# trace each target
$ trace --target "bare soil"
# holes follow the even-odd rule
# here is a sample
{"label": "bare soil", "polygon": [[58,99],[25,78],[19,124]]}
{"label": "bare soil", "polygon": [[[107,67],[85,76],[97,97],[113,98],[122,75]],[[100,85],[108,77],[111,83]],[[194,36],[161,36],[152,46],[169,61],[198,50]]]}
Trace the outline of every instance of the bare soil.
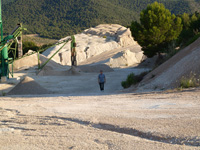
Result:
{"label": "bare soil", "polygon": [[122,94],[114,95],[82,96],[76,96],[54,95],[35,97],[31,96],[25,97],[1,97],[0,104],[0,149],[5,150],[15,149],[16,150],[39,149],[73,149],[77,150],[82,149],[117,149],[121,150],[144,149],[154,149],[158,150],[163,149],[169,150],[170,149],[200,149],[200,94],[200,90],[171,93]]}
{"label": "bare soil", "polygon": [[[139,74],[150,69],[146,68],[123,68],[115,69],[110,72],[104,72],[107,79],[104,92],[100,92],[97,80],[98,73],[90,68],[86,61],[81,65],[88,65],[83,69],[91,71],[85,72],[80,72],[76,75],[72,74],[75,70],[71,70],[67,76],[55,76],[56,72],[69,69],[69,66],[64,68],[59,65],[52,62],[47,66],[46,71],[52,71],[52,76],[40,76],[36,75],[35,68],[26,69],[15,74],[14,79],[10,79],[7,84],[0,84],[0,93],[6,97],[0,97],[0,150],[24,150],[31,149],[35,150],[48,149],[69,149],[78,150],[82,149],[87,150],[108,150],[147,150],[145,149],[159,150],[163,149],[170,150],[196,150],[200,149],[200,89],[191,89],[183,91],[177,91],[153,92],[149,85],[159,83],[167,83],[169,78],[176,80],[180,74],[176,75],[170,74],[174,68],[180,65],[182,60],[187,60],[190,65],[187,64],[187,69],[184,73],[184,65],[181,74],[184,75],[193,68],[194,62],[189,63],[191,59],[196,60],[198,58],[188,57],[199,53],[199,43],[197,41],[175,56],[170,60],[155,70],[142,81],[143,86],[147,84],[146,88],[150,90],[150,93],[142,93],[142,88],[140,85],[139,93],[129,93],[132,89],[124,91],[121,86],[121,81],[125,80],[128,74],[132,73]],[[33,90],[40,91],[39,87],[45,89],[53,94],[34,95],[28,92],[28,88],[21,86],[24,91],[25,95],[16,96],[8,96],[5,94],[16,86],[26,75],[32,78],[29,83],[34,83]],[[89,59],[90,63],[97,63],[104,60],[116,53],[112,51],[109,53],[102,53],[96,62],[97,56]],[[151,79],[154,72],[156,77]],[[164,68],[166,71],[164,75]]]}

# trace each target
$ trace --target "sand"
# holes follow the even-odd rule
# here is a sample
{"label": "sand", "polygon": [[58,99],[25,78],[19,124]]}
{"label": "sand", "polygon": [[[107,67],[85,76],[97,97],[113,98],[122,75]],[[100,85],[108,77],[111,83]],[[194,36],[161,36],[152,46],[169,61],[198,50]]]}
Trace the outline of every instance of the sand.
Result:
{"label": "sand", "polygon": [[13,149],[17,150],[38,149],[73,149],[77,150],[82,149],[89,149],[96,150],[101,149],[108,150],[112,149],[125,150],[143,150],[147,149],[158,150],[162,149],[169,150],[177,150],[181,149],[190,150],[200,150],[200,115],[199,111],[200,103],[199,99],[200,97],[200,90],[192,90],[194,91],[171,93],[130,94],[107,95],[89,96],[73,96],[57,95],[45,97],[1,97],[0,106],[0,149],[3,150]]}
{"label": "sand", "polygon": [[[138,46],[138,44],[132,38],[130,30],[120,25],[112,24],[103,24],[103,25],[96,26],[98,27],[88,29],[81,33],[76,35],[75,36],[76,41],[77,45],[76,49],[77,53],[77,61],[78,65],[87,60],[100,54],[104,52],[110,51],[115,49],[120,48],[131,46]],[[71,55],[70,42],[68,42],[53,58],[54,61],[63,65],[67,65],[71,66]],[[43,53],[48,58],[52,56],[63,44],[50,48]],[[66,37],[60,40],[61,41],[68,39],[70,37]],[[141,46],[140,48],[140,53],[141,51]]]}
{"label": "sand", "polygon": [[176,88],[180,86],[180,79],[183,77],[189,77],[190,73],[195,74],[198,79],[200,75],[200,61],[199,57],[200,53],[200,38],[193,43],[182,50],[181,50],[175,55],[167,61],[148,74],[140,84],[138,88],[138,91],[143,91],[160,90],[164,90],[174,88]]}
{"label": "sand", "polygon": [[45,94],[49,94],[52,92],[50,92],[44,88],[36,82],[30,77],[25,77],[22,81],[15,86],[11,91],[6,94],[11,95],[36,95]]}
{"label": "sand", "polygon": [[[38,68],[38,54],[34,52],[32,55],[26,56],[26,55],[22,58],[14,61],[13,65],[14,67],[13,69],[15,72],[23,70],[31,70],[29,69],[34,68],[36,71]],[[52,60],[51,60],[47,63],[46,67],[49,68],[51,68],[55,70],[66,70],[71,68],[68,66],[64,66]],[[46,61],[48,61],[48,58],[45,56],[41,54],[39,54],[39,62],[41,67]]]}

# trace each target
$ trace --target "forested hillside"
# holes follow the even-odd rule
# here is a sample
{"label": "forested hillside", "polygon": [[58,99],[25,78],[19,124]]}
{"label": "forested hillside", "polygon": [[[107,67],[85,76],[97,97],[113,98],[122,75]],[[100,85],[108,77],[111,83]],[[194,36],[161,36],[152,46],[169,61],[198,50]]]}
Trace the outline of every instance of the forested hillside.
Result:
{"label": "forested hillside", "polygon": [[200,10],[200,0],[108,0],[111,2],[121,6],[130,10],[135,10],[136,12],[140,12],[147,7],[147,5],[152,3],[156,1],[160,3],[163,3],[167,9],[169,9],[172,13],[177,14],[189,13],[193,13]]}
{"label": "forested hillside", "polygon": [[14,1],[16,0],[2,0],[2,4],[7,4]]}
{"label": "forested hillside", "polygon": [[[52,38],[59,38],[82,31],[83,29],[103,23],[117,23],[125,26],[129,25],[134,20],[138,20],[141,10],[145,9],[148,4],[154,2],[154,0],[83,0],[85,1],[79,0],[3,0],[3,13],[4,33],[10,33],[17,23],[22,22],[24,26],[28,29],[27,33],[36,33],[42,36]],[[159,2],[163,2],[168,9],[177,14],[187,13],[191,13],[197,10],[200,10],[200,0],[175,0],[171,1],[159,0]]]}

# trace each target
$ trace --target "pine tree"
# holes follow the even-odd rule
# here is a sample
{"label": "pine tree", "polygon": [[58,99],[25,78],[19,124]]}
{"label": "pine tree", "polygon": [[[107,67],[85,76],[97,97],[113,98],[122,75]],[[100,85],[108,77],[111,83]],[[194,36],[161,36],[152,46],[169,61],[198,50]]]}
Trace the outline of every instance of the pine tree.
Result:
{"label": "pine tree", "polygon": [[182,30],[182,21],[180,17],[177,17],[173,14],[167,9],[165,8],[163,4],[156,2],[152,4],[147,6],[147,8],[141,12],[140,17],[140,23],[136,22],[132,22],[131,27],[132,34],[135,39],[142,47],[142,49],[147,57],[151,57],[164,51],[167,46],[170,42],[174,40],[178,37]]}

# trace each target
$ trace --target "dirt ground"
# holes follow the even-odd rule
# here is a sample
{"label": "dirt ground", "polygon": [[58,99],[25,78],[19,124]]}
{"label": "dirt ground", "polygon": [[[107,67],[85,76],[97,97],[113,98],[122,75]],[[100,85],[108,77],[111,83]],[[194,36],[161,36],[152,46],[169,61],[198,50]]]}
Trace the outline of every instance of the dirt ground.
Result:
{"label": "dirt ground", "polygon": [[200,94],[200,90],[171,93],[122,94],[108,95],[104,94],[91,96],[77,96],[53,95],[36,97],[30,96],[14,97],[0,97],[0,150],[9,150],[13,149],[17,150],[38,149],[72,149],[76,150],[85,149],[111,149],[115,150],[150,149],[164,149],[168,150],[175,149],[200,149]]}
{"label": "dirt ground", "polygon": [[8,96],[0,97],[0,150],[25,150],[29,149],[38,150],[45,149],[43,150],[55,149],[94,150],[98,149],[103,150],[109,149],[110,150],[138,150],[154,149],[157,150],[164,149],[168,150],[175,149],[186,149],[193,150],[200,149],[200,89],[182,92],[164,93],[126,93],[120,85],[121,81],[125,80],[128,74],[133,73],[138,74],[144,71],[148,71],[147,68],[130,68],[116,69],[112,72],[105,72],[107,80],[104,92],[100,92],[97,82],[98,73],[83,73],[73,76],[36,76],[33,70],[29,70],[22,73],[16,73],[15,78],[8,80],[8,84],[1,84],[0,89],[2,91],[7,92],[26,75],[31,77],[43,87],[52,92],[52,94],[44,95],[32,95]]}
{"label": "dirt ground", "polygon": [[120,84],[121,81],[126,79],[127,75],[132,72],[139,73],[149,69],[135,68],[127,68],[125,69],[117,69],[113,72],[105,72],[107,79],[104,92],[100,92],[97,82],[97,73],[82,73],[76,76],[37,76],[29,70],[29,73],[21,73],[15,74],[16,78],[9,80],[10,84],[6,84],[9,90],[12,88],[7,85],[14,86],[14,82],[19,82],[17,79],[28,74],[30,76],[43,87],[54,93],[45,95],[10,96],[0,97],[0,150],[23,150],[32,149],[36,150],[47,149],[71,149],[78,150],[82,149],[86,150],[107,149],[119,150],[146,149],[153,149],[157,150],[164,149],[168,150],[171,149],[200,149],[200,89],[194,89],[190,91],[179,92],[147,93],[124,93]]}
{"label": "dirt ground", "polygon": [[[105,72],[107,80],[104,92],[100,92],[97,80],[98,73],[92,72],[79,72],[81,74],[64,76],[37,76],[35,72],[34,68],[25,70],[14,74],[14,79],[9,79],[7,84],[0,84],[0,95],[5,95],[0,97],[0,150],[25,150],[29,149],[34,150],[64,150],[68,149],[79,150],[147,150],[200,150],[200,89],[191,89],[183,91],[164,91],[166,92],[133,93],[132,89],[124,91],[121,85],[121,81],[125,80],[128,74],[132,73],[139,74],[150,69],[147,68],[131,67],[127,68],[115,69],[111,72]],[[41,95],[30,95],[10,96],[6,94],[10,90],[26,76],[32,77],[33,81],[39,84],[44,88],[51,92],[51,94]],[[107,55],[111,58],[110,53],[101,56],[98,61],[102,61]],[[98,63],[95,56],[89,63]]]}

